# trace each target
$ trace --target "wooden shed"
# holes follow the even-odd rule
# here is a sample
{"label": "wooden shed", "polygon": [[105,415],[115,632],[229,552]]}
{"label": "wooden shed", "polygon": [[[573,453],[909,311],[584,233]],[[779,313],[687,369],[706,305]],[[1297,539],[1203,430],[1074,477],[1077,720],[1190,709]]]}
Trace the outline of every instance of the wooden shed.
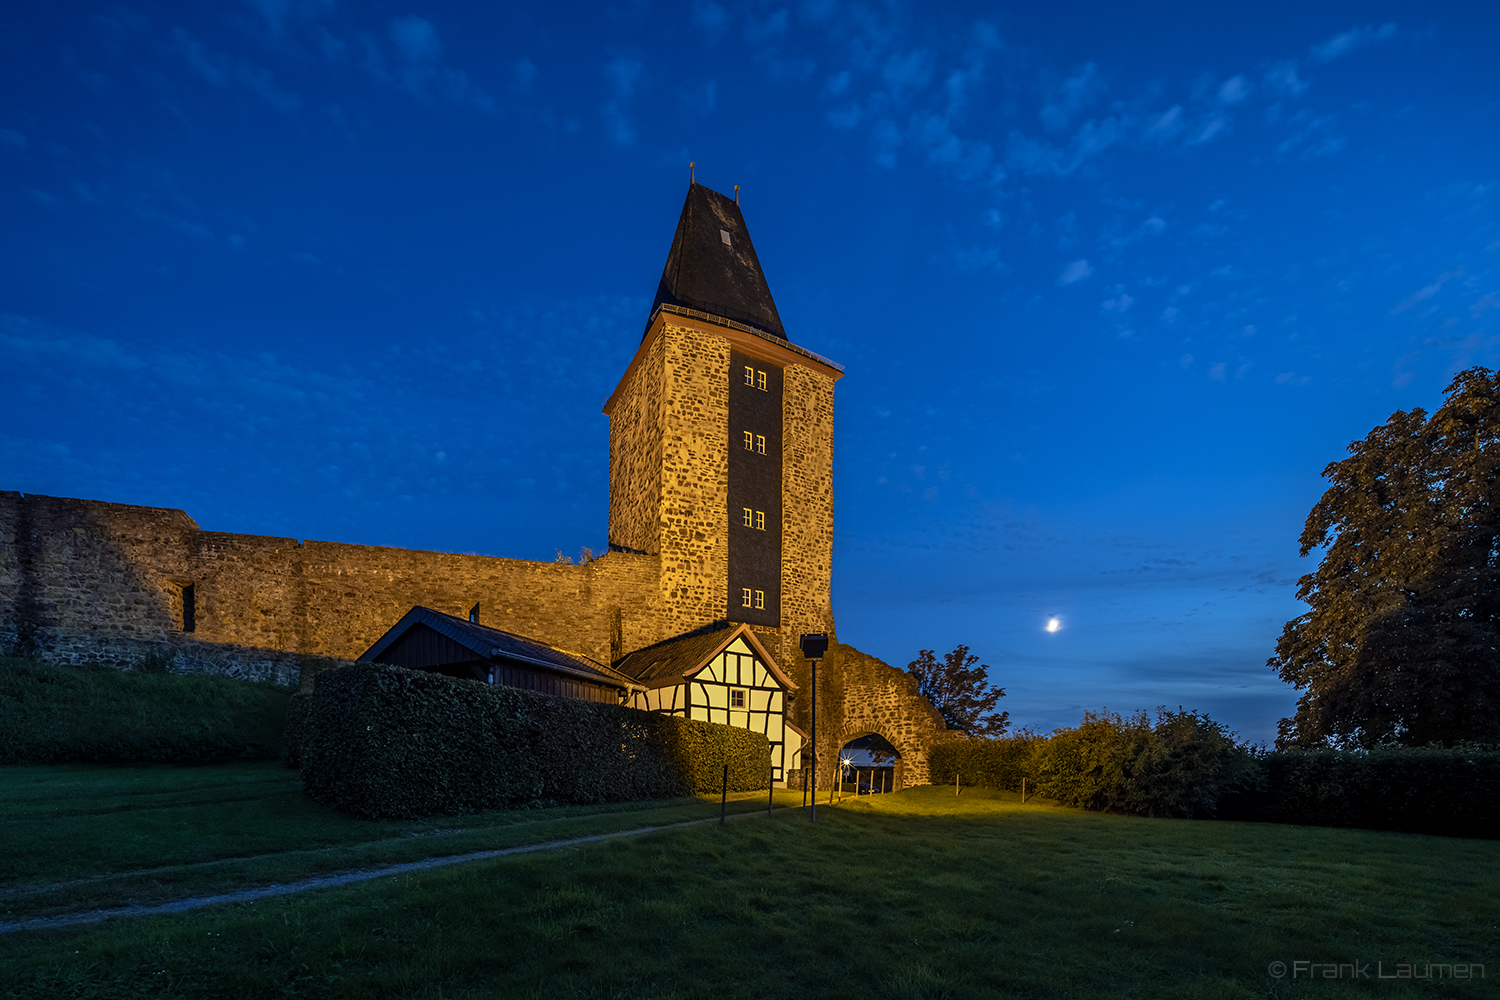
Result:
{"label": "wooden shed", "polygon": [[613,704],[629,704],[633,693],[644,688],[605,666],[518,635],[424,607],[414,607],[358,659],[382,663],[583,700]]}

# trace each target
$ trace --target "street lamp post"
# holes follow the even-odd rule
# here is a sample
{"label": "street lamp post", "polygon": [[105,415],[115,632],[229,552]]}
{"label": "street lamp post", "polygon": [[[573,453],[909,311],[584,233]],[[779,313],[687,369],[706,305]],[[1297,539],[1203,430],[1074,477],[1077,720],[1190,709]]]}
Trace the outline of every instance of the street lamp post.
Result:
{"label": "street lamp post", "polygon": [[817,667],[819,659],[826,655],[829,642],[827,633],[801,634],[800,645],[804,657],[812,662],[812,696],[811,715],[812,773],[813,783],[811,801],[810,823],[816,821],[817,734]]}

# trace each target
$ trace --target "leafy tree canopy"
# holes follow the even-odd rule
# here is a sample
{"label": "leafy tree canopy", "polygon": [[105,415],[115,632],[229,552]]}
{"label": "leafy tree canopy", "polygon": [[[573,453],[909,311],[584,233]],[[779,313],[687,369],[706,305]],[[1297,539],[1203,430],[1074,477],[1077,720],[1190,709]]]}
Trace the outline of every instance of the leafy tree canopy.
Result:
{"label": "leafy tree canopy", "polygon": [[959,645],[939,662],[933,650],[920,650],[918,659],[908,665],[907,672],[916,679],[920,693],[929,700],[943,717],[949,729],[965,730],[970,736],[1000,736],[1008,726],[1008,712],[994,713],[995,706],[1005,694],[1004,688],[992,687],[988,681],[988,665],[978,664],[979,657],[970,654],[967,645]]}
{"label": "leafy tree canopy", "polygon": [[1300,579],[1297,595],[1311,610],[1287,623],[1268,666],[1303,692],[1294,717],[1280,721],[1278,746],[1337,744],[1353,745],[1500,742],[1500,418],[1500,375],[1480,367],[1456,375],[1440,408],[1430,416],[1421,409],[1397,412],[1348,449],[1351,457],[1328,465],[1323,474],[1331,485],[1309,514],[1301,539],[1301,555],[1325,549],[1318,569]]}

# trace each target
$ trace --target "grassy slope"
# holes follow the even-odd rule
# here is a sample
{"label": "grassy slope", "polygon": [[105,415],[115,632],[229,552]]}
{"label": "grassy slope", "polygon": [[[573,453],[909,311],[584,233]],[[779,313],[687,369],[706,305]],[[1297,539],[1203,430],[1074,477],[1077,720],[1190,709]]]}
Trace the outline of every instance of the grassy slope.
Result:
{"label": "grassy slope", "polygon": [[281,753],[281,739],[289,693],[266,684],[253,684],[224,677],[138,673],[103,667],[75,667],[43,664],[0,656],[0,764],[41,763],[64,761],[185,761],[244,756],[276,757]]}
{"label": "grassy slope", "polygon": [[[0,919],[8,920],[184,897],[288,881],[333,872],[714,816],[719,805],[694,799],[600,806],[503,811],[409,821],[363,822],[317,804],[303,794],[299,774],[267,761],[237,761],[201,765],[109,766],[75,764],[0,768],[0,871],[7,874],[0,892]],[[756,795],[731,805],[731,811],[764,809],[764,797]]]}
{"label": "grassy slope", "polygon": [[[1346,830],[1121,818],[1066,810],[1001,793],[928,788],[821,809],[816,827],[795,809],[761,820],[419,873],[346,889],[81,930],[26,933],[0,938],[0,992],[7,996],[272,996],[769,997],[1152,997],[1347,996],[1349,982],[1272,980],[1265,969],[1273,961],[1489,961],[1500,976],[1500,878],[1496,843]],[[1485,996],[1490,983],[1444,983],[1424,988],[1390,981],[1371,984],[1383,996]]]}

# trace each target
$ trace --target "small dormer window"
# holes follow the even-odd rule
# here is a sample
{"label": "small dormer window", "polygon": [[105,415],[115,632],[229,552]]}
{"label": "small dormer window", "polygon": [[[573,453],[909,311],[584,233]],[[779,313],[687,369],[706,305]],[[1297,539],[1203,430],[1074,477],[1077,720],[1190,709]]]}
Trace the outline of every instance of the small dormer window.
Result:
{"label": "small dormer window", "polygon": [[727,246],[732,246],[731,236],[729,232],[721,229],[720,233],[723,244]]}

